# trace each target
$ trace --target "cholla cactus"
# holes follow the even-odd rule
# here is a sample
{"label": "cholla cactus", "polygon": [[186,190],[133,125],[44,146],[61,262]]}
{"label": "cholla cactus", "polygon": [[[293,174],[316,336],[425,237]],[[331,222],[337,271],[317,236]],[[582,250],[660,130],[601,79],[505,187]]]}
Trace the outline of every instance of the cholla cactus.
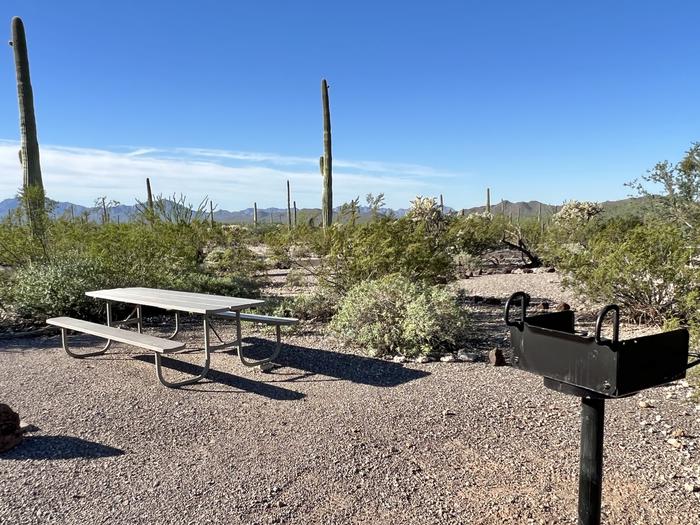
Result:
{"label": "cholla cactus", "polygon": [[591,218],[603,212],[603,207],[599,204],[594,202],[573,200],[565,203],[559,211],[552,216],[553,221],[560,226],[570,229],[576,228],[589,222]]}
{"label": "cholla cactus", "polygon": [[413,221],[424,224],[428,231],[435,231],[441,229],[445,222],[445,217],[441,211],[438,203],[434,197],[429,197],[417,196],[411,203],[407,216]]}
{"label": "cholla cactus", "polygon": [[416,196],[416,198],[410,202],[410,206],[408,214],[414,221],[429,221],[437,218],[442,214],[435,198],[431,197]]}

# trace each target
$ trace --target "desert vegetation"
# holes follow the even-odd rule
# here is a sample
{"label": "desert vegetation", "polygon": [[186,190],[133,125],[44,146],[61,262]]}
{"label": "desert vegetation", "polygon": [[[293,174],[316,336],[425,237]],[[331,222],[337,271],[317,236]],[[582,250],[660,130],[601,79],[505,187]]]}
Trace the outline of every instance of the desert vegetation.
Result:
{"label": "desert vegetation", "polygon": [[[417,196],[403,218],[381,210],[383,196],[367,195],[370,212],[360,217],[358,199],[340,206],[332,224],[317,215],[299,222],[290,220],[285,224],[222,225],[212,222],[206,202],[195,208],[183,198],[148,197],[130,222],[116,224],[108,219],[93,222],[84,217],[49,218],[52,202],[46,199],[43,214],[32,211],[27,198],[22,208],[4,219],[0,227],[3,310],[17,319],[40,321],[48,316],[69,314],[94,317],[100,314],[83,295],[88,289],[138,285],[245,296],[269,295],[269,310],[321,323],[332,333],[372,355],[435,355],[460,348],[469,334],[470,312],[449,283],[494,265],[493,252],[507,248],[518,254],[523,269],[547,264],[563,273],[566,286],[595,303],[618,303],[629,321],[669,327],[688,326],[697,340],[700,324],[697,312],[698,256],[697,232],[700,225],[700,177],[697,144],[678,163],[660,163],[641,179],[630,184],[641,197],[621,213],[591,202],[568,201],[553,213],[520,219],[489,205],[477,213],[446,212],[437,199]],[[273,268],[289,269],[288,281],[296,293],[277,297],[267,285],[268,273]],[[664,191],[652,195],[651,189],[660,183]]]}

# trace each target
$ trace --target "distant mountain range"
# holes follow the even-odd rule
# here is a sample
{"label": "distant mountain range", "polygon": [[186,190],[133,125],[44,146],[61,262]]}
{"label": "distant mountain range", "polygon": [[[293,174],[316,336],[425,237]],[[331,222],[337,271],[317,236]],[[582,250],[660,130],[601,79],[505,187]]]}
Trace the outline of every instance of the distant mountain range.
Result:
{"label": "distant mountain range", "polygon": [[[524,218],[537,216],[541,209],[542,216],[546,217],[556,212],[558,206],[542,203],[538,201],[518,202],[512,202],[507,200],[491,205],[492,212]],[[102,220],[102,209],[98,207],[88,207],[68,202],[55,202],[52,216],[57,217],[74,217],[87,216],[88,220],[98,222]],[[254,208],[247,208],[239,211],[214,210],[214,220],[219,223],[238,224],[249,224],[253,222]],[[258,208],[258,223],[286,223],[286,208]],[[136,206],[121,204],[108,210],[111,222],[129,222],[136,214]],[[611,212],[636,207],[641,199],[633,198],[614,201],[607,201],[600,204]],[[19,200],[15,198],[0,200],[0,218],[4,218],[19,206]],[[297,211],[299,221],[306,221],[313,217],[320,221],[320,208],[304,208]],[[404,208],[395,210],[384,208],[380,211],[385,214],[392,213],[397,217],[402,217],[408,210]],[[487,210],[485,206],[463,209],[465,214],[481,213]],[[361,220],[369,217],[371,212],[369,207],[361,206],[359,210]],[[457,211],[449,207],[445,207],[446,212]],[[335,207],[333,212],[340,213],[340,207]]]}

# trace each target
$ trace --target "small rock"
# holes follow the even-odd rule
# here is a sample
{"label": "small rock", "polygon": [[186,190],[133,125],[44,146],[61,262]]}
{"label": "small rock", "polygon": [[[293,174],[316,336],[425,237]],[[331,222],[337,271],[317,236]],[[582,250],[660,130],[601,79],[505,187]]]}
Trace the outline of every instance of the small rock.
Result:
{"label": "small rock", "polygon": [[555,307],[555,311],[561,312],[562,311],[567,311],[571,310],[570,304],[563,302],[561,303],[560,303]]}
{"label": "small rock", "polygon": [[639,408],[654,408],[654,405],[653,405],[649,402],[645,400],[641,400],[643,401],[639,401],[638,404]]}
{"label": "small rock", "polygon": [[457,360],[465,362],[477,362],[479,359],[479,354],[474,352],[469,352],[464,349],[460,349],[457,353]]}
{"label": "small rock", "polygon": [[456,414],[454,411],[445,409],[447,410],[443,410],[442,415],[446,417],[449,416],[455,416]]}
{"label": "small rock", "polygon": [[443,362],[453,362],[456,360],[453,354],[448,354],[441,357],[440,356],[440,361]]}
{"label": "small rock", "polygon": [[22,438],[22,433],[20,429],[20,420],[19,415],[15,412],[6,404],[0,404],[0,453],[8,451],[21,442]]}
{"label": "small rock", "polygon": [[678,429],[674,429],[671,433],[672,438],[686,437],[687,435],[686,431],[684,429],[676,428]]}
{"label": "small rock", "polygon": [[25,421],[20,421],[20,432],[23,433],[27,433],[36,432],[40,430],[37,426],[32,424]]}
{"label": "small rock", "polygon": [[402,363],[406,362],[406,357],[404,356],[399,355],[393,357],[392,361],[396,363]]}
{"label": "small rock", "polygon": [[265,373],[269,371],[275,367],[272,363],[263,363],[254,367],[255,371],[259,372],[260,373]]}
{"label": "small rock", "polygon": [[421,364],[430,362],[431,360],[431,358],[427,356],[423,355],[419,356],[415,359],[416,364],[417,363],[421,363]]}
{"label": "small rock", "polygon": [[685,484],[684,485],[684,490],[688,492],[696,492],[700,491],[700,486],[696,485],[692,483],[687,483]]}
{"label": "small rock", "polygon": [[667,440],[667,443],[673,447],[679,449],[682,447],[682,443],[677,439],[673,438],[671,438]]}
{"label": "small rock", "polygon": [[495,349],[491,350],[488,355],[490,364],[494,366],[502,366],[506,365],[505,358],[501,349],[496,347]]}

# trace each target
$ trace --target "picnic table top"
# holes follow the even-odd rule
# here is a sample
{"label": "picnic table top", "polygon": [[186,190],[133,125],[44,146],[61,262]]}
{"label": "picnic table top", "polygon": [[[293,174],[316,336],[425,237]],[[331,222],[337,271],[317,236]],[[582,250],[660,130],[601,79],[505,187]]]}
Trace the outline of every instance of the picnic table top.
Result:
{"label": "picnic table top", "polygon": [[263,300],[232,297],[217,295],[138,287],[129,287],[85,292],[87,296],[104,300],[159,308],[201,314],[209,314],[228,311],[236,311],[264,304]]}

